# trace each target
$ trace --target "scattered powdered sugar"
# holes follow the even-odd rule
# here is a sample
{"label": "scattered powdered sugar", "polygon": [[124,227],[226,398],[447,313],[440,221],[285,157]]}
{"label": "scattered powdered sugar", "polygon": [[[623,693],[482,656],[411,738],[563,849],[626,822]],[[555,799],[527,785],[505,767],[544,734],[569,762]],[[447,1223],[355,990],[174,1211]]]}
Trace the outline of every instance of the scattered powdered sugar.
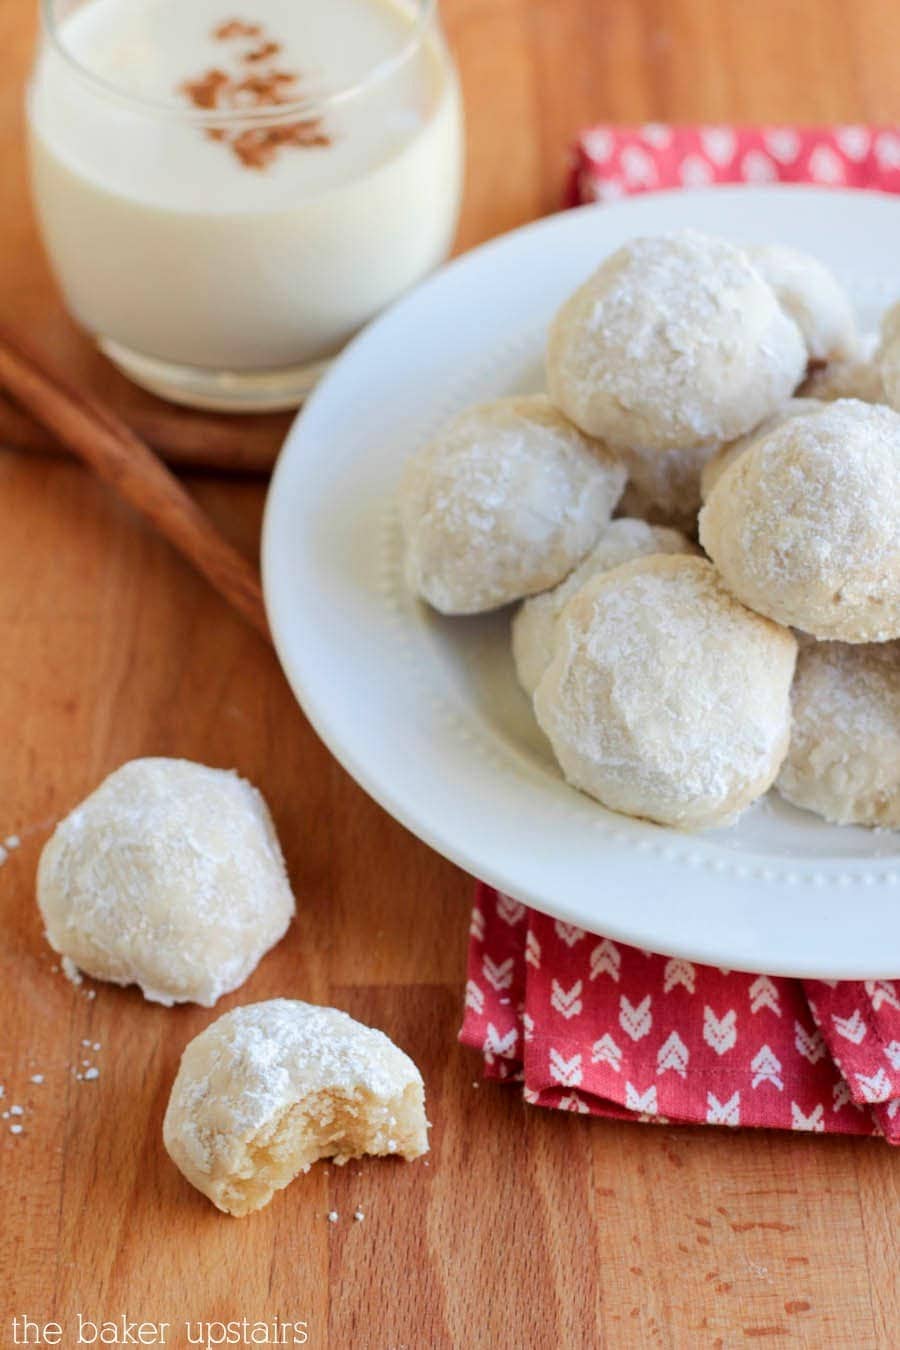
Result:
{"label": "scattered powdered sugar", "polygon": [[10,834],[4,838],[0,844],[0,867],[7,861],[9,854],[20,846],[20,837],[16,834]]}
{"label": "scattered powdered sugar", "polygon": [[[100,1076],[100,1070],[87,1058],[82,1058],[80,1068],[73,1068],[73,1074],[77,1081],[94,1081]],[[81,1042],[82,1047],[97,1052],[101,1047],[99,1042],[93,1042],[88,1038],[83,1038]]]}
{"label": "scattered powdered sugar", "polygon": [[24,1129],[24,1125],[25,1109],[20,1104],[14,1104],[0,1114],[3,1120],[12,1121],[8,1127],[9,1133],[13,1135],[19,1135],[23,1133]]}
{"label": "scattered powdered sugar", "polygon": [[[23,1134],[23,1122],[28,1114],[33,1112],[33,1101],[27,1100],[26,1104],[14,1103],[0,1113],[0,1119],[16,1121],[15,1126],[9,1125],[10,1132],[14,1134]],[[76,1081],[93,1081],[99,1078],[100,1070],[88,1060],[81,1060],[81,1067],[72,1066],[71,1072]],[[39,1087],[45,1084],[46,1076],[42,1071],[29,1074],[28,1083],[33,1086]],[[82,1039],[82,1045],[91,1047],[95,1051],[101,1050],[100,1043]],[[0,1084],[0,1100],[6,1096],[6,1088]]]}

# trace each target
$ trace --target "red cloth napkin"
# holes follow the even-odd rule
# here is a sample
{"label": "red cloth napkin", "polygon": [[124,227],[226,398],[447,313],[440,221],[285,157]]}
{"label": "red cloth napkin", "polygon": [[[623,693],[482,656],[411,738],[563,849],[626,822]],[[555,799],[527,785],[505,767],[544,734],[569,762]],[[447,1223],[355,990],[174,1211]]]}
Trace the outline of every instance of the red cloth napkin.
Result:
{"label": "red cloth napkin", "polygon": [[[728,971],[638,950],[535,913],[514,899],[479,882],[472,918],[462,1042],[483,1053],[486,1077],[520,1082],[526,1101],[542,1106],[621,1118],[883,1136],[900,1144],[900,981],[805,981]],[[900,128],[851,126],[821,128],[646,125],[634,128],[599,126],[582,133],[576,146],[568,202],[605,201],[657,188],[731,182],[799,181],[900,191]]]}
{"label": "red cloth napkin", "polygon": [[526,1100],[538,1105],[620,1118],[861,1134],[881,1133],[892,1143],[900,1143],[900,990],[891,980],[831,983],[732,972],[637,950],[534,912],[510,897],[479,883],[472,919],[462,1042],[484,1053],[485,1077],[521,1082]]}
{"label": "red cloth napkin", "polygon": [[851,125],[823,127],[796,127],[781,125],[758,127],[706,126],[680,127],[650,124],[639,127],[596,126],[582,133],[576,144],[567,195],[568,206],[593,201],[611,202],[627,195],[664,188],[709,186],[718,183],[806,182],[824,186],[868,188],[900,193],[900,127]]}

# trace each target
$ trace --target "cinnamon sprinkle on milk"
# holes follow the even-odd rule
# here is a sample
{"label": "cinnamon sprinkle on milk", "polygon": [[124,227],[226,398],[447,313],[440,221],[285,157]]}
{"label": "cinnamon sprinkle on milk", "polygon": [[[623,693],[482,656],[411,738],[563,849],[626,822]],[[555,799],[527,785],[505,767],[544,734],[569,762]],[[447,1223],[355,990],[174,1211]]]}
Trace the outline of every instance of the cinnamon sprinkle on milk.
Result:
{"label": "cinnamon sprinkle on milk", "polygon": [[[278,68],[276,62],[283,49],[260,25],[236,19],[221,23],[211,34],[215,41],[232,45],[249,40],[254,44],[243,51],[234,50],[233,59],[238,68],[232,72],[218,65],[182,83],[179,90],[199,111],[253,112],[295,102],[298,97],[299,73]],[[307,118],[284,124],[239,126],[235,128],[212,126],[206,128],[206,136],[214,141],[226,143],[244,167],[265,170],[283,149],[326,147],[332,143],[319,118]],[[247,73],[246,66],[252,66],[252,73]]]}

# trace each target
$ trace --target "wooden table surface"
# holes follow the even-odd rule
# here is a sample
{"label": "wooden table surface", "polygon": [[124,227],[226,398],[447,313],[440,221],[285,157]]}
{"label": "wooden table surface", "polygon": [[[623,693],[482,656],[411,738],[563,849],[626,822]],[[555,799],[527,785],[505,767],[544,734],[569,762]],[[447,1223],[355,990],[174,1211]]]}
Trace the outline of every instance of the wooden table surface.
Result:
{"label": "wooden table surface", "polygon": [[[0,449],[0,833],[22,837],[0,872],[0,1084],[27,1109],[22,1135],[0,1127],[0,1303],[0,1345],[12,1345],[11,1316],[60,1321],[71,1345],[77,1313],[89,1318],[307,1320],[311,1345],[345,1347],[742,1345],[896,1346],[899,1308],[896,1239],[900,1158],[881,1142],[607,1123],[525,1108],[514,1090],[478,1084],[479,1062],[457,1045],[471,881],[384,815],[330,758],[299,712],[271,652],[158,540],[74,463]],[[181,1179],[161,1148],[160,1123],[181,1048],[213,1014],[144,1004],[138,993],[99,986],[93,1000],[55,972],[34,904],[35,861],[53,822],[121,761],[143,754],[174,755],[238,769],[262,788],[275,814],[299,904],[296,925],[245,986],[216,1010],[281,993],[337,1005],[388,1030],[423,1068],[434,1129],[430,1163],[318,1166],[254,1218],[237,1222],[219,1214]],[[572,131],[591,120],[895,120],[900,112],[900,12],[892,0],[443,0],[447,26],[461,68],[468,110],[469,170],[460,249],[556,206]],[[99,362],[62,317],[38,250],[25,192],[18,93],[31,45],[31,3],[0,0],[0,46],[7,60],[0,96],[0,312],[96,382]],[[252,555],[256,549],[264,485],[209,479],[187,480],[225,533]],[[101,1069],[96,1082],[76,1081],[71,1070],[87,1057]]]}

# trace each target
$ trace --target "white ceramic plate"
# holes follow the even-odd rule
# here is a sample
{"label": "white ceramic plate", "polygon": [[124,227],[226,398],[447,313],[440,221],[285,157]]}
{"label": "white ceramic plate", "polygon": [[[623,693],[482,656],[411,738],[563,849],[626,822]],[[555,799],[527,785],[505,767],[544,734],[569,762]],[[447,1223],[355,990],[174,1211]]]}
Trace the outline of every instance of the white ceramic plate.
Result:
{"label": "white ceramic plate", "polygon": [[475,875],[552,916],[639,946],[731,968],[836,978],[900,976],[900,834],[833,827],[769,795],[730,829],[690,836],[613,814],[564,784],[516,680],[508,647],[509,612],[471,619],[441,619],[406,594],[401,575],[401,543],[392,501],[402,462],[451,414],[476,400],[540,387],[543,334],[558,303],[613,249],[629,237],[691,225],[743,241],[780,241],[807,248],[831,265],[851,289],[867,326],[900,291],[900,203],[881,195],[785,187],[662,193],[611,206],[582,208],[519,230],[452,263],[396,305],[353,343],[315,392],[289,435],[271,487],[263,539],[264,582],[270,621],[283,667],[305,712],[329,748],[366,790],[419,837]]}

